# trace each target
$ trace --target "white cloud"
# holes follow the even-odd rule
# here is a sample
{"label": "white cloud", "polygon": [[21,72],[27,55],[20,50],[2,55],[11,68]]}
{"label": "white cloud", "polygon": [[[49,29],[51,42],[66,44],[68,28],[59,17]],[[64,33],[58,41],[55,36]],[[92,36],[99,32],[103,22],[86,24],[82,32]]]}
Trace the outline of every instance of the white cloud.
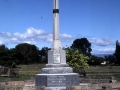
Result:
{"label": "white cloud", "polygon": [[98,46],[104,46],[115,45],[115,41],[107,38],[89,38],[88,40],[93,44],[97,45]]}
{"label": "white cloud", "polygon": [[74,38],[72,35],[64,34],[59,35],[61,36],[61,41],[66,42],[71,42],[75,39]]}
{"label": "white cloud", "polygon": [[[34,27],[31,27],[27,29],[26,32],[22,33],[17,32],[13,34],[12,34],[8,32],[1,32],[0,35],[0,44],[8,44],[6,43],[10,44],[8,43],[13,44],[26,43],[33,44],[37,44],[39,42],[52,42],[52,37],[53,37],[51,33],[48,33],[43,30],[32,28]],[[61,34],[60,37],[61,37],[61,41],[65,42],[68,41],[68,42],[74,39],[73,38],[71,35],[65,34]]]}
{"label": "white cloud", "polygon": [[[18,32],[12,34],[9,32],[0,32],[0,44],[6,44],[4,45],[12,44],[16,44],[16,45],[20,43],[38,44],[39,43],[43,45],[44,45],[44,42],[48,42],[49,44],[49,41],[52,45],[51,41],[52,43],[53,35],[50,33],[48,33],[43,30],[39,29],[36,29],[32,27],[28,28],[24,33],[20,33]],[[102,53],[100,54],[109,53],[113,53],[115,49],[108,46],[115,46],[115,41],[110,39],[104,38],[88,38],[89,42],[93,43],[92,44],[92,51],[93,49],[92,53],[98,54]],[[62,43],[65,47],[66,45],[69,46],[73,43],[71,42],[75,40],[75,39],[76,38],[71,35],[67,34],[63,33],[65,34],[60,34],[60,38],[62,42]],[[103,46],[107,46],[107,48],[106,48]]]}
{"label": "white cloud", "polygon": [[113,54],[115,52],[115,48],[99,48],[101,49],[94,50],[93,49],[92,54]]}

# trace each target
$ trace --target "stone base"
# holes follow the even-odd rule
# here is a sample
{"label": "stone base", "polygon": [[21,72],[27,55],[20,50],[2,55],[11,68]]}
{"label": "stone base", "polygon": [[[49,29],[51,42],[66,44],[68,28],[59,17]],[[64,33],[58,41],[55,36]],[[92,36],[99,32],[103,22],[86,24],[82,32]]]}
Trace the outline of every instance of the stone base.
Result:
{"label": "stone base", "polygon": [[[35,86],[39,86],[52,87],[59,87],[74,86],[79,85],[79,74],[75,73],[65,73],[63,74],[36,74],[35,77]],[[52,88],[51,90],[53,90]]]}
{"label": "stone base", "polygon": [[69,67],[69,65],[67,64],[46,64],[45,68],[42,68],[41,72],[42,70],[42,74],[56,74],[69,73],[73,73],[73,68]]}
{"label": "stone base", "polygon": [[42,68],[41,72],[42,70],[42,74],[58,74],[61,73],[59,74],[66,73],[73,73],[73,69],[70,67],[57,67],[53,68]]}
{"label": "stone base", "polygon": [[[23,90],[45,90],[47,89],[43,86],[39,86],[31,85],[27,85],[23,87]],[[16,88],[15,90],[17,90]]]}
{"label": "stone base", "polygon": [[46,90],[66,90],[66,87],[46,87]]}

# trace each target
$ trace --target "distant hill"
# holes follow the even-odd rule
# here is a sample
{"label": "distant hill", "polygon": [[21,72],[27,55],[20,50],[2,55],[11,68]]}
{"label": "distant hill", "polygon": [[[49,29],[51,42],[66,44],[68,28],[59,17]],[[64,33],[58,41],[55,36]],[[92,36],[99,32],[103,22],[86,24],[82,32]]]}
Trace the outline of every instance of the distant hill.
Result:
{"label": "distant hill", "polygon": [[103,57],[104,59],[104,56],[113,55],[111,54],[92,54],[98,57]]}

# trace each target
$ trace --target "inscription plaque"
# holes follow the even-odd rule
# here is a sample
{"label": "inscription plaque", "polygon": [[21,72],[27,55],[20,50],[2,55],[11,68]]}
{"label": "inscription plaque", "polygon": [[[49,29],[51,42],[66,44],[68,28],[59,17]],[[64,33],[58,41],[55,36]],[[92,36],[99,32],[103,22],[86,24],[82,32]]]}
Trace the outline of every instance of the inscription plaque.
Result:
{"label": "inscription plaque", "polygon": [[48,76],[48,81],[47,79],[48,85],[49,87],[60,86],[66,86],[66,77],[61,75],[62,76]]}
{"label": "inscription plaque", "polygon": [[55,64],[59,64],[60,62],[60,51],[56,50],[53,52],[54,62]]}

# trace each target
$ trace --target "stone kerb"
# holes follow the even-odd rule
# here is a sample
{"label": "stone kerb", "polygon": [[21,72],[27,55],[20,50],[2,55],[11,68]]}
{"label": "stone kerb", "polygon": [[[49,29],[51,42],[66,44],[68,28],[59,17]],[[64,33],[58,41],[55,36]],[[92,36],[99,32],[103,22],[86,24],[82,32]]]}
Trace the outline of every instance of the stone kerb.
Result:
{"label": "stone kerb", "polygon": [[25,82],[23,81],[9,81],[5,84],[10,85],[19,85],[20,86],[25,84]]}
{"label": "stone kerb", "polygon": [[24,85],[23,90],[45,90],[45,87],[43,86],[31,86],[27,87],[29,86],[25,86]]}

